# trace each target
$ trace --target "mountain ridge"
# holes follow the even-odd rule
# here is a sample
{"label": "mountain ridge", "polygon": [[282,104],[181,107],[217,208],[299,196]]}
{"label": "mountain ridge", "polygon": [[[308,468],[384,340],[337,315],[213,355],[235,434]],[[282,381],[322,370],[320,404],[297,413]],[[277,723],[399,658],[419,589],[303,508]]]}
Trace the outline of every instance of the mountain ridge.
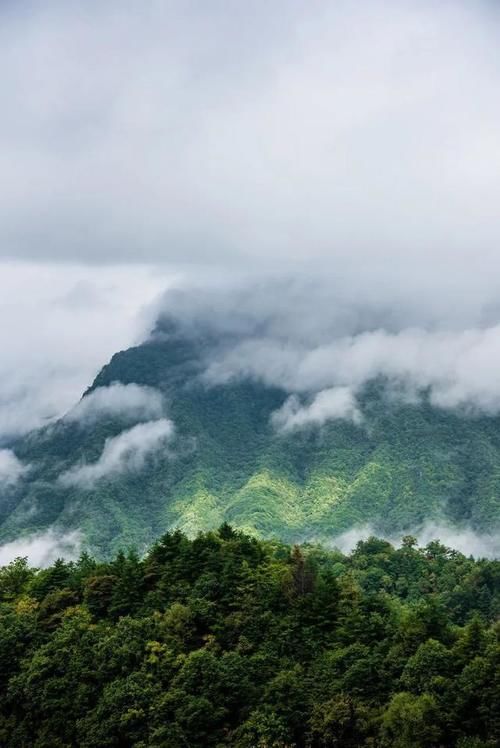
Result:
{"label": "mountain ridge", "polygon": [[174,436],[170,443],[145,456],[141,469],[111,473],[89,488],[60,486],[60,475],[81,464],[97,464],[107,444],[131,427],[122,414],[104,415],[90,425],[62,419],[17,441],[13,446],[16,456],[31,467],[19,484],[2,495],[0,519],[0,538],[4,541],[50,528],[81,531],[84,545],[103,557],[123,546],[145,547],[164,531],[177,527],[191,534],[212,529],[225,521],[252,534],[293,542],[311,539],[327,542],[352,527],[368,524],[380,533],[403,533],[430,521],[469,526],[479,532],[491,531],[500,524],[500,418],[434,409],[428,402],[407,403],[388,397],[382,381],[372,381],[359,395],[363,424],[340,419],[279,434],[273,426],[271,415],[284,405],[290,393],[251,378],[232,379],[222,384],[208,384],[202,376],[214,346],[224,346],[228,342],[206,336],[160,332],[143,344],[116,353],[101,370],[82,398],[118,383],[159,390],[164,402],[164,415],[173,422]]}

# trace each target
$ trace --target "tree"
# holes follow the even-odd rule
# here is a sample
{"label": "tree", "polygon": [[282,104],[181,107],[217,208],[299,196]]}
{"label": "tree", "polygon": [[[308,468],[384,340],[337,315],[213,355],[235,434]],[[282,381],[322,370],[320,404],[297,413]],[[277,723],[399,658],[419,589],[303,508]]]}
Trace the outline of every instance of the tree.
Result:
{"label": "tree", "polygon": [[393,748],[424,748],[436,745],[441,735],[438,706],[434,698],[428,694],[424,694],[417,696],[404,692],[400,692],[393,697],[382,717],[382,737],[384,744]]}

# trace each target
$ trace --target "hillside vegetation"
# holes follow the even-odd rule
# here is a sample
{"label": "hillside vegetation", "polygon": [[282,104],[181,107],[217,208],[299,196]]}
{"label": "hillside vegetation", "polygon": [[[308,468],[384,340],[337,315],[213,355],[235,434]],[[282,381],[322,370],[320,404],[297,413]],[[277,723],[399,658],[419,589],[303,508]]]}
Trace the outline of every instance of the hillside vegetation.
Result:
{"label": "hillside vegetation", "polygon": [[399,550],[376,538],[360,543],[349,557],[313,546],[295,547],[260,541],[225,526],[191,540],[178,531],[164,535],[141,561],[137,555],[120,553],[109,562],[97,562],[85,554],[76,562],[61,562],[37,572],[21,558],[0,570],[0,745],[43,748],[120,746],[278,748],[343,746],[495,748],[500,742],[500,561],[474,561],[435,542],[422,549],[408,536]]}
{"label": "hillside vegetation", "polygon": [[226,521],[257,536],[295,542],[307,539],[328,541],[350,527],[368,523],[379,533],[407,532],[430,520],[470,527],[481,532],[493,532],[500,524],[500,419],[435,409],[424,400],[414,405],[388,398],[383,382],[372,382],[360,396],[364,422],[359,425],[341,419],[284,433],[276,432],[269,419],[288,397],[286,392],[249,379],[209,387],[200,376],[213,342],[173,335],[116,354],[98,376],[87,394],[116,382],[146,385],[164,394],[166,415],[175,425],[175,439],[166,447],[149,456],[141,468],[103,477],[93,486],[63,486],[57,481],[61,473],[82,462],[93,463],[98,459],[108,439],[121,433],[125,426],[118,416],[105,416],[90,425],[62,420],[13,444],[16,455],[31,467],[16,487],[5,488],[0,505],[0,539],[7,540],[51,527],[80,530],[89,549],[103,557],[129,545],[144,549],[162,533],[176,526],[190,535],[216,527]]}

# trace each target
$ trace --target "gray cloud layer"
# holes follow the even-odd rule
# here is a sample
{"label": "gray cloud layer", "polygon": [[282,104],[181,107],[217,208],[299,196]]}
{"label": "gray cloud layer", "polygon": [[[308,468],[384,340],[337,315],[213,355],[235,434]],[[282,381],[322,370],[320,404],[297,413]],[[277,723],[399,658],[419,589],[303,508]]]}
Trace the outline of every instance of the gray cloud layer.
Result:
{"label": "gray cloud layer", "polygon": [[496,414],[500,412],[500,315],[498,307],[470,299],[467,312],[450,305],[445,308],[435,307],[422,299],[419,305],[404,299],[395,307],[387,306],[376,293],[357,296],[329,278],[311,274],[298,277],[224,282],[218,281],[204,287],[177,289],[165,295],[159,318],[174,319],[185,334],[208,336],[217,342],[207,359],[203,377],[208,386],[248,377],[288,390],[293,396],[273,419],[277,427],[285,429],[314,422],[321,424],[330,418],[347,418],[359,424],[362,420],[355,398],[371,380],[382,378],[388,384],[391,394],[407,401],[417,401],[424,391],[434,406],[476,413]]}
{"label": "gray cloud layer", "polygon": [[[178,263],[203,285],[222,273],[287,274],[296,279],[282,295],[276,287],[238,288],[238,304],[216,300],[219,327],[248,327],[241,347],[213,363],[208,375],[215,381],[248,370],[271,381],[283,381],[292,392],[335,397],[336,388],[350,388],[352,396],[368,377],[382,374],[412,390],[426,385],[438,406],[473,405],[495,413],[499,407],[495,377],[500,289],[500,119],[499,10],[491,3],[376,0],[372,2],[280,0],[274,3],[183,2],[55,3],[4,3],[0,10],[0,60],[2,67],[0,142],[0,257],[46,261]],[[132,342],[136,311],[160,283],[143,269],[133,278],[122,268],[92,270],[29,266],[23,273],[3,262],[0,278],[8,300],[0,304],[0,313],[13,324],[1,326],[0,342],[9,355],[0,364],[0,440],[24,432],[69,409],[111,352]],[[307,273],[322,276],[321,284],[296,280]]]}
{"label": "gray cloud layer", "polygon": [[4,186],[0,191],[0,251],[4,256],[101,261],[132,260],[242,263],[273,267],[312,262],[350,282],[360,275],[394,295],[393,282],[416,292],[428,289],[496,290],[500,228],[500,69],[497,52],[500,39],[499,12],[493,3],[375,0],[371,2],[278,0],[274,3],[184,2],[62,3],[2,4],[0,31],[3,115],[0,125],[0,155]]}

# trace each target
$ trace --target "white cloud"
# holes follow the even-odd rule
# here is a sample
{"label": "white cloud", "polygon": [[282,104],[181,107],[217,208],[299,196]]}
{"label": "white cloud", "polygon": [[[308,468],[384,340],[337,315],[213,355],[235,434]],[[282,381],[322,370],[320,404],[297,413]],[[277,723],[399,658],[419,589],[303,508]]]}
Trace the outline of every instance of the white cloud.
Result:
{"label": "white cloud", "polygon": [[286,340],[279,336],[237,338],[210,361],[204,376],[208,383],[221,383],[244,377],[255,377],[270,385],[283,387],[292,393],[314,393],[312,404],[306,411],[298,411],[295,399],[285,407],[288,415],[297,411],[296,423],[302,419],[323,421],[327,416],[329,404],[335,413],[335,398],[343,392],[348,403],[347,391],[355,395],[371,380],[382,376],[396,395],[416,400],[424,390],[428,392],[431,403],[438,408],[464,408],[473,413],[496,414],[500,412],[500,325],[459,330],[405,328],[394,332],[381,329],[336,337],[333,323],[331,339],[304,341],[300,336],[294,340],[294,331],[285,326]]}
{"label": "white cloud", "polygon": [[500,534],[496,533],[491,535],[485,534],[479,534],[468,528],[459,529],[440,524],[426,523],[422,529],[418,532],[417,536],[419,544],[425,545],[432,541],[438,540],[444,545],[450,547],[459,551],[466,555],[471,555],[477,558],[500,558]]}
{"label": "white cloud", "polygon": [[10,486],[16,484],[18,481],[27,470],[28,466],[24,465],[16,456],[12,450],[8,449],[0,449],[0,487]]}
{"label": "white cloud", "polygon": [[156,3],[90,2],[78,5],[56,1],[50,4],[3,4],[0,28],[3,114],[0,124],[0,152],[4,187],[0,195],[0,249],[4,256],[123,261],[221,261],[280,267],[296,262],[316,265],[351,279],[358,273],[392,293],[394,282],[431,294],[430,287],[453,281],[462,291],[480,285],[498,289],[498,264],[500,173],[499,29],[497,4],[418,0],[384,0],[306,3],[286,0],[246,3]]}
{"label": "white cloud", "polygon": [[298,397],[292,395],[279,410],[272,415],[272,422],[277,429],[284,432],[312,424],[321,425],[330,420],[341,419],[351,421],[356,424],[361,424],[362,416],[352,392],[348,387],[337,387],[319,392],[308,405],[302,405]]}
{"label": "white cloud", "polygon": [[103,477],[120,474],[129,471],[139,471],[143,466],[148,456],[158,450],[172,438],[174,431],[174,426],[170,420],[164,418],[158,420],[139,424],[122,432],[115,437],[106,439],[102,453],[96,462],[77,465],[59,476],[59,482],[65,486],[79,486],[85,488],[90,488]]}
{"label": "white cloud", "polygon": [[[466,555],[471,555],[477,558],[500,558],[500,534],[478,534],[470,528],[455,528],[436,522],[427,522],[422,527],[406,531],[403,535],[413,535],[420,546],[424,546],[433,541],[437,540],[445,546],[461,552]],[[344,553],[350,553],[355,547],[359,541],[365,540],[372,536],[384,538],[397,548],[401,545],[403,534],[384,535],[368,525],[354,527],[333,539],[332,544]]]}
{"label": "white cloud", "polygon": [[78,556],[81,543],[81,536],[77,531],[66,533],[62,533],[52,528],[44,532],[21,538],[0,546],[0,565],[6,565],[18,557],[27,557],[31,566],[44,568],[52,564],[57,558],[74,559]]}
{"label": "white cloud", "polygon": [[[0,255],[31,260],[30,264],[3,263],[0,269],[0,407],[0,438],[18,435],[64,413],[74,404],[110,354],[146,334],[140,308],[167,280],[149,267],[44,265],[34,262],[182,262],[194,269],[276,272],[284,270],[297,278],[314,271],[324,279],[323,291],[276,293],[268,286],[260,296],[260,313],[273,323],[211,366],[207,376],[216,381],[248,373],[307,395],[349,386],[354,392],[374,373],[415,388],[429,386],[434,403],[444,407],[469,404],[491,413],[499,410],[494,374],[498,361],[500,201],[499,9],[492,3],[374,0],[370,2],[304,2],[186,4],[180,0],[143,6],[119,2],[55,3],[0,6],[0,60],[3,72],[0,153],[4,187],[0,186]],[[251,310],[242,296],[243,313],[227,310],[225,326],[246,324]]]}
{"label": "white cloud", "polygon": [[453,408],[463,406],[489,413],[500,412],[500,386],[498,375],[500,364],[500,325],[484,329],[473,329],[461,331],[431,331],[419,329],[406,329],[394,334],[381,330],[342,338],[310,350],[301,360],[290,381],[291,387],[316,389],[334,385],[348,385],[359,389],[371,379],[380,376],[387,378],[390,383],[406,387],[409,392],[429,388],[431,401],[436,407]]}
{"label": "white cloud", "polygon": [[132,383],[125,385],[117,382],[105,387],[97,388],[80,400],[64,417],[64,421],[77,422],[87,425],[91,424],[104,417],[114,416],[139,421],[147,421],[161,417],[163,410],[163,398],[161,393],[153,388]]}
{"label": "white cloud", "polygon": [[0,420],[0,439],[19,435],[61,416],[78,401],[101,367],[114,353],[143,339],[152,322],[147,306],[155,295],[170,284],[172,276],[144,267],[105,267],[93,268],[84,266],[2,262],[0,266]]}

